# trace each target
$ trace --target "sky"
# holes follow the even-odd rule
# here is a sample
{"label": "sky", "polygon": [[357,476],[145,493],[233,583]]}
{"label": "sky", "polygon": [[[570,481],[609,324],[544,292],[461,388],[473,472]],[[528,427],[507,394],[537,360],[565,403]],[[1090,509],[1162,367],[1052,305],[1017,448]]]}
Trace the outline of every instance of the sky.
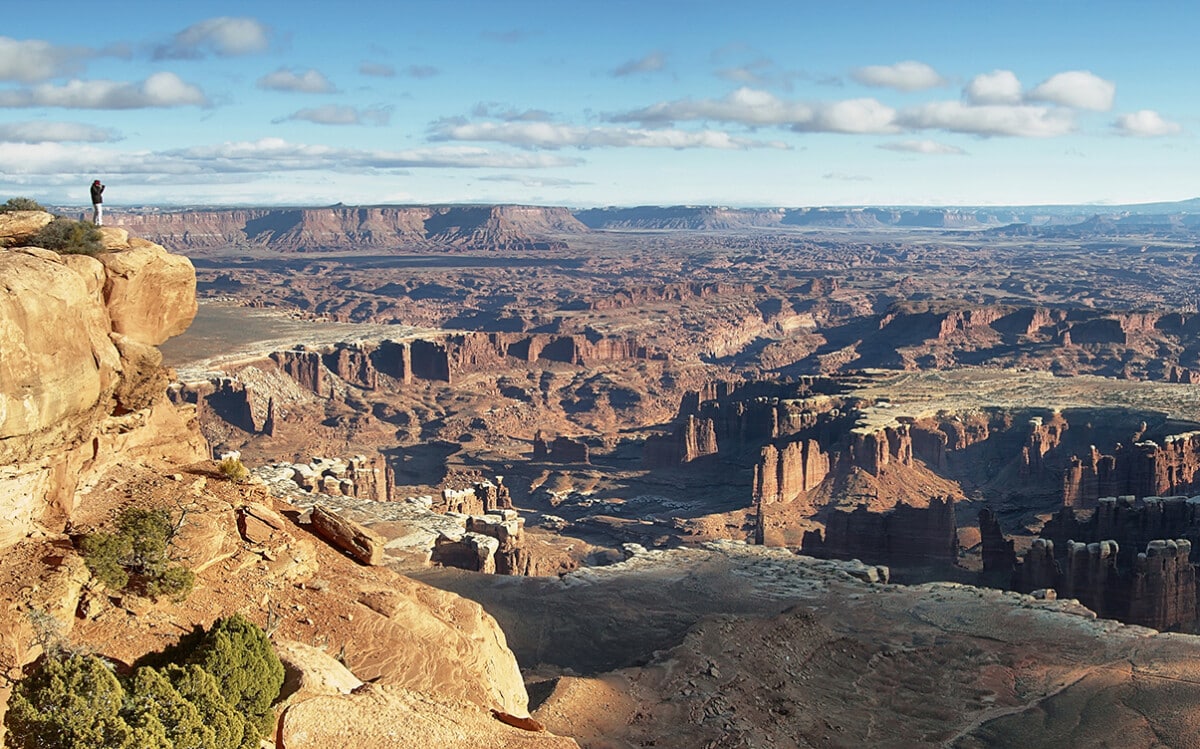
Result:
{"label": "sky", "polygon": [[1199,196],[1200,70],[1200,3],[1047,0],[931,1],[484,0],[311,2],[304,0],[57,2],[0,13],[0,200],[22,195],[55,205],[84,205],[92,178],[104,180],[108,206],[516,203],[572,206],[705,204],[730,206],[1111,204],[1180,200]]}

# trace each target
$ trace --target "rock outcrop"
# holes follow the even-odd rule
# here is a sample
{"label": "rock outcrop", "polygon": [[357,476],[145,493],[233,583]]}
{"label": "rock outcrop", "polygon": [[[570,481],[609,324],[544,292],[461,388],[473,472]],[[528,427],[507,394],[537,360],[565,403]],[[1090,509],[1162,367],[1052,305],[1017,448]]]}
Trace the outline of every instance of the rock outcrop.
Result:
{"label": "rock outcrop", "polygon": [[[59,528],[71,518],[77,490],[118,462],[163,461],[190,462],[207,457],[207,447],[194,422],[194,409],[174,407],[166,398],[161,359],[153,346],[185,329],[195,314],[195,278],[190,261],[140,239],[129,239],[123,230],[103,229],[104,252],[98,256],[64,255],[33,247],[12,247],[0,253],[0,435],[0,547],[9,546],[38,524]],[[0,214],[0,234],[16,245],[27,238],[39,217],[19,214]]]}

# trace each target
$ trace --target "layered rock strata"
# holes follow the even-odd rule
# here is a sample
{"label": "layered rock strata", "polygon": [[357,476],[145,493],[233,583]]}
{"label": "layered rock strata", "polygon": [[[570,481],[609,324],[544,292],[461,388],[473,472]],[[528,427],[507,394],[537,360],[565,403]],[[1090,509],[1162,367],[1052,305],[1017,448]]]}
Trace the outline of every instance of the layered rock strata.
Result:
{"label": "layered rock strata", "polygon": [[69,521],[77,501],[77,492],[118,462],[190,462],[207,457],[207,446],[196,428],[193,409],[175,407],[165,398],[166,380],[156,346],[187,328],[196,311],[195,276],[190,261],[118,229],[102,229],[103,252],[96,256],[58,254],[40,248],[19,246],[49,214],[30,215],[0,213],[0,233],[11,246],[0,253],[0,444],[0,548],[13,544],[37,525],[60,528]]}

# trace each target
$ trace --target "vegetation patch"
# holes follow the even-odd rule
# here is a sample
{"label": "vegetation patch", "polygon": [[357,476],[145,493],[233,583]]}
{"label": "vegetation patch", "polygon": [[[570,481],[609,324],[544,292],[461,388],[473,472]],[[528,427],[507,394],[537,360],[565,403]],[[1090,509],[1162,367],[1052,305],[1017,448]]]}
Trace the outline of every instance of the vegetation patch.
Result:
{"label": "vegetation patch", "polygon": [[41,211],[45,212],[47,209],[35,200],[25,197],[15,197],[8,200],[3,204],[0,204],[0,213],[14,212],[19,211]]}
{"label": "vegetation patch", "polygon": [[87,221],[78,221],[62,217],[57,217],[40,229],[30,240],[31,244],[64,254],[78,254],[95,255],[100,253],[103,249],[101,242],[102,237],[99,228]]}
{"label": "vegetation patch", "polygon": [[118,515],[116,532],[94,532],[83,537],[80,546],[85,563],[93,575],[113,591],[129,590],[156,598],[167,597],[180,601],[186,599],[194,585],[194,574],[184,566],[172,563],[170,556],[170,544],[183,522],[183,515],[175,522],[165,509],[128,508]]}
{"label": "vegetation patch", "polygon": [[266,633],[239,614],[217,621],[209,631],[200,631],[158,658],[162,665],[139,665],[129,677],[118,677],[110,664],[98,656],[55,648],[39,661],[28,676],[15,686],[5,718],[9,746],[26,749],[256,749],[273,724],[271,705],[278,697],[285,672]]}

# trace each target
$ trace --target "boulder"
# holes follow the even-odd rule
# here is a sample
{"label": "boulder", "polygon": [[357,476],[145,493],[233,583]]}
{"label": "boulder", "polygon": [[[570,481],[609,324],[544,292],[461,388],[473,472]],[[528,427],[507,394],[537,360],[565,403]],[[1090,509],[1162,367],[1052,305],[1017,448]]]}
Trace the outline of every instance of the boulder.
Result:
{"label": "boulder", "polygon": [[340,517],[320,506],[314,506],[311,515],[311,521],[314,531],[331,544],[349,554],[361,563],[372,566],[384,564],[384,550],[386,539],[362,525],[351,520]]}
{"label": "boulder", "polygon": [[113,330],[141,343],[157,345],[187,329],[197,312],[195,273],[191,261],[183,256],[170,254],[160,246],[131,240],[129,249],[103,253],[96,257],[105,265],[107,276],[104,293]]}
{"label": "boulder", "polygon": [[54,219],[52,215],[41,211],[15,211],[11,212],[0,213],[0,247],[11,246],[25,242]]}

